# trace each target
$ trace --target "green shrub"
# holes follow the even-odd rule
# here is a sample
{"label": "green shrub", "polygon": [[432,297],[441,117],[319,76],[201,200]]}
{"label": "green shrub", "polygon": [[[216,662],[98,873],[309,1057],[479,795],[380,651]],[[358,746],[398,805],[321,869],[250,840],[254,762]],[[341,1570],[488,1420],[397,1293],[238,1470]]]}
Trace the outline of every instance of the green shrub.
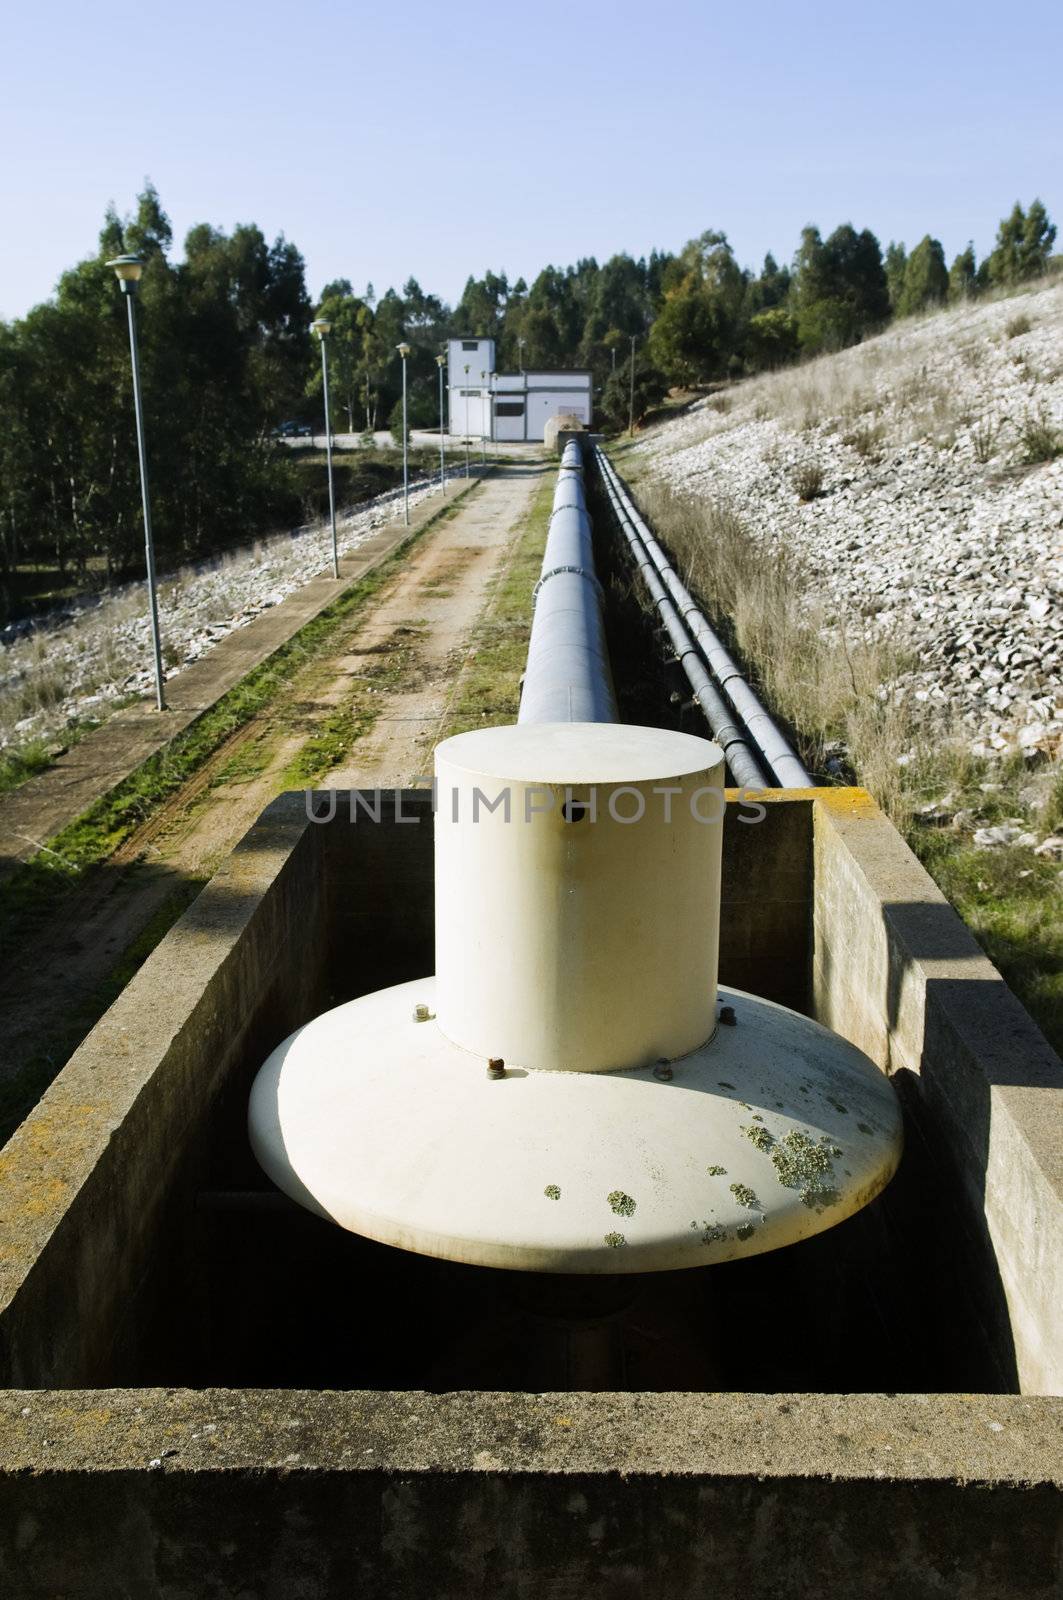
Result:
{"label": "green shrub", "polygon": [[751,317],[747,327],[746,352],[748,364],[756,370],[772,370],[792,362],[800,351],[797,319],[791,311],[781,308],[774,308],[758,313]]}

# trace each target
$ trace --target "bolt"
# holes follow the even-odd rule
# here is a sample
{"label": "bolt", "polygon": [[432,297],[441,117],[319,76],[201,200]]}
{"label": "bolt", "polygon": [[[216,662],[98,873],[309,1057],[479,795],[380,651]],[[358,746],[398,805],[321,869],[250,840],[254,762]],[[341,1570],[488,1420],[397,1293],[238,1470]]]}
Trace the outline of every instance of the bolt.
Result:
{"label": "bolt", "polygon": [[723,1005],[719,1013],[719,1022],[724,1025],[731,1026],[736,1025],[736,1016],[734,1008],[729,1005]]}
{"label": "bolt", "polygon": [[421,1003],[415,1006],[413,1014],[413,1020],[418,1023],[430,1020],[431,1014],[429,1007],[425,1004]]}
{"label": "bolt", "polygon": [[673,1077],[673,1071],[669,1062],[664,1058],[660,1058],[653,1068],[654,1076],[662,1081],[671,1081]]}
{"label": "bolt", "polygon": [[494,1080],[501,1079],[506,1076],[504,1058],[489,1058],[487,1066],[487,1074],[490,1079]]}

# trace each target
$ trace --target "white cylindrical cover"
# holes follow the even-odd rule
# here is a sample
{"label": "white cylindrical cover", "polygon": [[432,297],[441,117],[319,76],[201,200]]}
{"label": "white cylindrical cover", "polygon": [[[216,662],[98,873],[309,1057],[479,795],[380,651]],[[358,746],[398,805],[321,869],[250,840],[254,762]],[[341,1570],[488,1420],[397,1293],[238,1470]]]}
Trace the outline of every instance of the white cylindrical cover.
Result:
{"label": "white cylindrical cover", "polygon": [[448,739],[437,748],[436,889],[437,1017],[448,1039],[482,1058],[500,1057],[510,1066],[572,1071],[603,1071],[639,1067],[697,1049],[713,1032],[716,1000],[724,764],[718,745],[673,731],[614,724],[544,723],[477,731]]}

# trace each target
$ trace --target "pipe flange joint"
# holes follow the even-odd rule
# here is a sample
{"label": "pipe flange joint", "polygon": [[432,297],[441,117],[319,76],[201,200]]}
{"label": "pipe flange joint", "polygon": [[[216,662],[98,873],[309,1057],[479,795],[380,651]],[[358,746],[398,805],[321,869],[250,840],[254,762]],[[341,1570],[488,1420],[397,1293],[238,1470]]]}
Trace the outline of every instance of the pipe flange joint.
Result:
{"label": "pipe flange joint", "polygon": [[603,589],[595,573],[579,565],[569,564],[557,566],[542,574],[533,589],[533,603],[546,582],[553,576],[566,573],[578,575],[588,580],[593,586],[603,604],[605,598]]}

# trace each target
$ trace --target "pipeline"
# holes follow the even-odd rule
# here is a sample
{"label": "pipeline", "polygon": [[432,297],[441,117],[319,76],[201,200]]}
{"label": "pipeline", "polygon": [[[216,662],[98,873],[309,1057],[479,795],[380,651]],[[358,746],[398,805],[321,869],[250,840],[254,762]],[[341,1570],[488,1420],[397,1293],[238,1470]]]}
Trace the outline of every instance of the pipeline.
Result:
{"label": "pipeline", "polygon": [[[741,741],[744,750],[752,751],[770,777],[768,781],[781,787],[813,787],[813,780],[782,731],[742,676],[741,670],[673,568],[668,557],[640,515],[603,451],[595,446],[595,457],[625,537],[635,554],[634,537],[649,559],[638,563],[645,579],[651,569],[667,592],[672,608],[684,625],[684,631],[696,641],[698,661],[708,667],[717,701],[723,693],[745,734]],[[711,710],[688,667],[689,654],[681,656],[696,697],[717,737],[716,720],[720,715],[719,706]],[[729,764],[737,782],[745,782],[728,753]],[[671,629],[655,593],[654,600],[671,637]]]}
{"label": "pipeline", "polygon": [[536,587],[532,628],[518,718],[519,723],[566,722],[617,722],[618,716],[605,637],[602,590],[594,568],[590,518],[585,505],[581,449],[574,439],[565,446],[555,492],[541,574]]}
{"label": "pipeline", "polygon": [[625,511],[609,478],[603,474],[606,490],[637,569],[658,612],[675,654],[688,680],[695,700],[706,717],[714,738],[723,750],[733,778],[741,787],[761,789],[772,786],[744,729],[714,684],[693,640],[668,593],[643,541]]}

